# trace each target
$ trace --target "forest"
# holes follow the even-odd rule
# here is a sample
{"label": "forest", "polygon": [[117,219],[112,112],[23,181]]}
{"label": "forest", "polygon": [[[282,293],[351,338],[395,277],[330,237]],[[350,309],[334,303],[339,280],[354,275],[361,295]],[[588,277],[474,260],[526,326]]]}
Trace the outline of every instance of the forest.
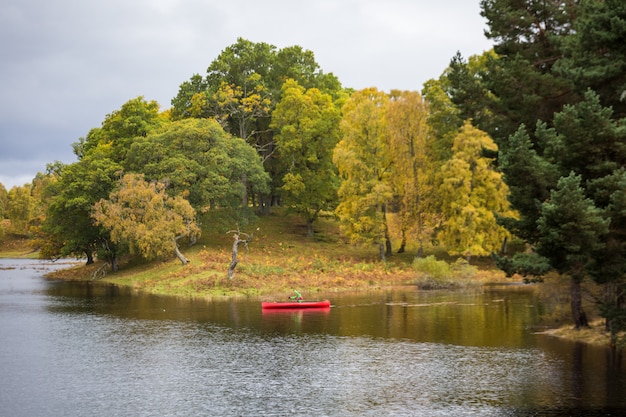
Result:
{"label": "forest", "polygon": [[[489,256],[509,276],[520,276],[529,281],[539,281],[551,271],[569,279],[572,321],[578,329],[589,325],[581,300],[585,280],[601,286],[603,294],[597,305],[612,336],[626,328],[626,167],[626,3],[620,0],[551,0],[545,1],[481,0],[481,11],[493,49],[467,58],[457,53],[439,77],[429,80],[420,91],[381,91],[374,87],[358,90],[344,86],[332,72],[324,72],[315,60],[314,53],[299,46],[281,48],[240,38],[214,58],[204,75],[194,74],[181,84],[167,111],[143,96],[130,99],[74,143],[75,163],[52,162],[28,184],[8,190],[0,184],[0,239],[9,235],[27,236],[45,259],[78,256],[90,263],[104,259],[115,272],[123,255],[151,261],[171,256],[187,264],[181,243],[194,244],[203,229],[220,225],[246,225],[251,217],[268,215],[274,207],[284,207],[301,217],[311,237],[320,215],[334,215],[344,238],[352,244],[374,245],[381,263],[395,251],[414,250],[417,258],[434,246],[466,259]],[[511,242],[521,250],[510,251]]]}

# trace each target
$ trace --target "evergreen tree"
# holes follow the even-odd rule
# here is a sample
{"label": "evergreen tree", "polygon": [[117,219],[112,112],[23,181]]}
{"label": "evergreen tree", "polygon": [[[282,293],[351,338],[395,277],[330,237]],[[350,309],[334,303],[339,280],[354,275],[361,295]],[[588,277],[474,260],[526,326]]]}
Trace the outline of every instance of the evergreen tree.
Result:
{"label": "evergreen tree", "polygon": [[626,117],[626,59],[626,3],[621,0],[584,0],[579,2],[577,13],[578,17],[573,24],[574,31],[571,35],[566,37],[563,43],[564,56],[555,65],[556,72],[572,80],[577,92],[581,95],[588,89],[595,91],[600,97],[603,106],[613,108],[615,116],[621,118]]}
{"label": "evergreen tree", "polygon": [[554,72],[553,67],[559,58],[563,55],[562,44],[564,37],[572,33],[574,20],[577,12],[577,0],[549,0],[540,2],[532,0],[481,0],[481,15],[486,18],[489,28],[486,32],[486,36],[495,41],[494,50],[497,56],[488,58],[482,82],[495,99],[490,101],[492,106],[491,111],[498,119],[498,124],[479,126],[487,131],[502,149],[506,148],[508,137],[516,131],[520,125],[535,126],[537,120],[543,120],[550,124],[554,113],[560,110],[564,104],[578,101],[571,80]]}
{"label": "evergreen tree", "polygon": [[596,207],[591,199],[585,197],[580,177],[572,172],[569,176],[560,178],[556,188],[551,193],[549,201],[543,203],[541,209],[541,215],[538,221],[538,229],[540,236],[536,249],[538,254],[548,259],[552,267],[558,272],[571,278],[571,303],[572,315],[576,328],[588,327],[588,320],[582,306],[581,283],[588,273],[589,268],[594,260],[594,254],[605,248],[604,237],[607,233],[610,220],[604,218],[601,211]]}

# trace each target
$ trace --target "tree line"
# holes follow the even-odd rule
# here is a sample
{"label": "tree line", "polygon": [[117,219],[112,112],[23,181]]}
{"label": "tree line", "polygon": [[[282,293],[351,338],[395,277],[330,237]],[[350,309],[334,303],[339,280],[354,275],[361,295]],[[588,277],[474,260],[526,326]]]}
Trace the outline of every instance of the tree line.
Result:
{"label": "tree line", "polygon": [[[320,213],[335,213],[343,235],[353,243],[375,244],[381,259],[411,246],[419,257],[427,246],[439,245],[452,254],[466,257],[492,255],[507,274],[538,280],[551,270],[571,278],[572,319],[578,328],[588,325],[582,305],[581,284],[590,279],[604,287],[604,297],[597,301],[613,335],[625,326],[624,293],[626,217],[626,129],[626,5],[617,0],[545,1],[481,0],[481,13],[489,25],[485,35],[494,41],[494,49],[466,59],[457,53],[439,78],[428,80],[421,92],[401,91],[382,92],[373,87],[357,91],[342,86],[335,75],[322,71],[311,52],[298,46],[282,48],[241,39],[224,49],[203,75],[195,74],[181,85],[168,110],[161,112],[158,103],[139,97],[128,101],[73,145],[78,161],[72,164],[52,163],[28,185],[0,191],[0,207],[14,233],[31,233],[45,257],[83,255],[91,263],[95,256],[108,260],[114,269],[119,255],[129,253],[151,260],[172,252],[185,264],[179,242],[194,243],[202,229],[222,218],[239,224],[254,213],[262,215],[278,204],[301,215],[311,235]],[[527,249],[509,257],[505,247],[512,238],[525,243]]]}

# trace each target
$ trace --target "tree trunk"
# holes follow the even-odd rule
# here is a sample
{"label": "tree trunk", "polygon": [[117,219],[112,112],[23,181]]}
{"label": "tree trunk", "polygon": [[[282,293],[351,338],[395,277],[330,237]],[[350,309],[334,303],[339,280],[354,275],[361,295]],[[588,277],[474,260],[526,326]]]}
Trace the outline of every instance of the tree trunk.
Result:
{"label": "tree trunk", "polygon": [[235,268],[238,263],[238,245],[244,241],[239,240],[239,235],[237,234],[233,234],[234,241],[232,249],[232,259],[228,269],[228,278],[231,279],[234,277],[234,272]]}
{"label": "tree trunk", "polygon": [[87,259],[86,265],[90,265],[94,263],[94,261],[93,252],[90,250],[85,250],[85,254]]}
{"label": "tree trunk", "polygon": [[582,299],[581,284],[578,279],[572,279],[570,297],[571,295],[571,311],[576,330],[581,328],[590,327],[585,313],[582,306]]}
{"label": "tree trunk", "polygon": [[314,236],[314,232],[313,225],[314,220],[310,218],[308,218],[306,219],[307,231],[307,237],[311,238]]}
{"label": "tree trunk", "polygon": [[380,260],[384,262],[386,262],[385,247],[385,243],[381,241],[379,244],[379,248]]}
{"label": "tree trunk", "polygon": [[392,254],[392,247],[390,238],[389,233],[388,223],[387,222],[386,205],[382,205],[382,212],[384,224],[385,249],[385,256],[391,256]]}
{"label": "tree trunk", "polygon": [[505,255],[507,253],[508,249],[508,237],[505,237],[502,243],[499,254],[501,255]]}
{"label": "tree trunk", "polygon": [[110,259],[111,268],[113,272],[117,272],[119,269],[119,261],[117,256],[116,255],[112,255]]}
{"label": "tree trunk", "polygon": [[418,252],[417,250],[416,254],[415,259],[418,259],[423,258],[423,253],[424,255],[423,249],[423,245],[421,239],[419,242]]}
{"label": "tree trunk", "polygon": [[401,237],[402,235],[400,246],[397,252],[398,254],[403,253],[405,252],[406,242],[406,230],[403,229],[401,232]]}
{"label": "tree trunk", "polygon": [[178,259],[180,260],[182,265],[185,266],[190,261],[179,251],[178,241],[182,236],[178,236],[173,239],[174,249],[175,254]]}
{"label": "tree trunk", "polygon": [[243,190],[242,195],[242,199],[241,203],[243,208],[249,207],[248,206],[248,186],[247,173],[243,171],[241,180],[242,182],[242,188]]}
{"label": "tree trunk", "polygon": [[618,337],[618,333],[623,329],[624,303],[624,290],[621,284],[616,282],[607,282],[604,286],[604,302],[603,300],[605,315],[605,330],[610,333],[610,340],[611,348],[614,349],[617,347]]}

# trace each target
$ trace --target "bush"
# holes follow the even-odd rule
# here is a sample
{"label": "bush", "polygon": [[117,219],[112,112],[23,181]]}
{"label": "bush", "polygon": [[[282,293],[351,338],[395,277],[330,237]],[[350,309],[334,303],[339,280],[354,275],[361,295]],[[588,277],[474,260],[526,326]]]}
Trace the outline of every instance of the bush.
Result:
{"label": "bush", "polygon": [[439,261],[432,255],[425,258],[418,258],[414,260],[413,264],[413,268],[417,271],[423,274],[424,278],[431,279],[437,281],[441,281],[447,277],[451,276],[452,271],[448,263],[444,261]]}
{"label": "bush", "polygon": [[431,289],[441,288],[462,287],[468,285],[470,281],[476,274],[479,269],[469,264],[465,259],[460,258],[451,265],[444,261],[436,259],[433,255],[423,258],[414,259],[413,268],[421,274],[418,278],[417,285],[422,288],[433,288]]}

